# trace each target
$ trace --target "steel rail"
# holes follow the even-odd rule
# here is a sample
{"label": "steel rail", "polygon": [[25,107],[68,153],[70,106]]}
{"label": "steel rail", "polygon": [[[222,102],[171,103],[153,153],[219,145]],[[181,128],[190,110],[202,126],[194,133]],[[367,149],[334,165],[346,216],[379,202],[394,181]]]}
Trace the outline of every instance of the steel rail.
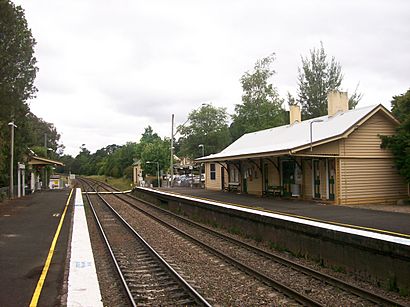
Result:
{"label": "steel rail", "polygon": [[[197,227],[207,232],[238,245],[276,262],[327,283],[333,286],[354,294],[374,303],[386,306],[400,306],[404,307],[406,306],[398,302],[349,283],[327,274],[319,272],[278,255],[276,255],[260,248],[249,244],[226,235],[212,229],[169,211],[138,198],[132,195],[126,194],[125,196],[144,203],[164,213],[181,220],[189,224]],[[131,205],[135,206],[134,204],[120,197],[120,195],[115,195]]]}
{"label": "steel rail", "polygon": [[[124,195],[124,196],[144,203],[162,212],[196,227],[197,227],[220,238],[231,242],[260,255],[278,263],[298,271],[304,274],[312,277],[338,288],[374,303],[385,306],[400,306],[405,307],[405,305],[391,299],[367,290],[342,280],[327,274],[319,272],[290,260],[257,247],[223,234],[210,228],[169,211],[129,194]],[[137,209],[141,210],[132,203],[118,195],[114,195]]]}
{"label": "steel rail", "polygon": [[127,228],[130,231],[134,234],[149,252],[157,258],[157,259],[163,266],[174,278],[190,295],[197,304],[201,306],[205,306],[210,307],[211,305],[177,272],[160,256],[138,232],[136,232],[134,228],[114,209],[101,195],[97,193],[99,197],[105,204],[114,214]]}
{"label": "steel rail", "polygon": [[127,298],[132,306],[137,306],[137,304],[130,290],[117,260],[115,256],[112,248],[109,242],[101,223],[99,219],[92,203],[88,194],[86,193],[86,197],[91,209],[93,213],[94,218],[98,226],[100,232],[104,240],[106,246],[108,250],[115,267],[118,275],[124,288],[127,295]]}
{"label": "steel rail", "polygon": [[[136,303],[134,298],[122,272],[110,243],[99,219],[89,196],[86,191],[85,195],[89,204],[95,220],[98,226],[98,228],[104,240],[106,246],[109,252],[117,273],[119,277],[127,295],[128,300],[132,306],[137,306],[137,303]],[[85,180],[81,178],[79,180],[88,185],[91,189],[95,190],[88,181]]]}
{"label": "steel rail", "polygon": [[[299,303],[305,306],[324,306],[316,301],[271,278],[265,274],[256,270],[237,260],[229,256],[222,253],[216,249],[211,247],[205,243],[193,237],[187,233],[179,229],[174,226],[167,223],[147,212],[137,207],[132,206],[146,215],[155,220],[161,224],[169,228],[195,243],[225,261],[235,266],[239,269],[248,274],[256,278],[271,287],[280,292],[293,299]],[[127,201],[121,198],[124,202],[128,203]]]}

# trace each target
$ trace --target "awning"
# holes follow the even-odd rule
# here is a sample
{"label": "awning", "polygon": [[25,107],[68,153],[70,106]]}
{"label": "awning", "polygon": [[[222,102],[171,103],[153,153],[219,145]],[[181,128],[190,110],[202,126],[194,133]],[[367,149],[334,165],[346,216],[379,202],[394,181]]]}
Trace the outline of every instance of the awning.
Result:
{"label": "awning", "polygon": [[56,165],[63,166],[65,165],[61,162],[49,159],[38,157],[36,156],[35,158],[34,156],[29,158],[28,163],[30,165],[38,165],[42,166],[47,165]]}

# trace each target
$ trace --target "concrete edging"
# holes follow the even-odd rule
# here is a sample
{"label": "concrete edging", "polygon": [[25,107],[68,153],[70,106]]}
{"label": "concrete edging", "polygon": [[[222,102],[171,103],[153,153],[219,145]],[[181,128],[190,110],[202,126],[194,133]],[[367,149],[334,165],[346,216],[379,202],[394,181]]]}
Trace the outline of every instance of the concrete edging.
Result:
{"label": "concrete edging", "polygon": [[254,214],[242,207],[233,208],[216,205],[206,201],[174,195],[153,190],[137,188],[133,190],[132,194],[140,199],[148,201],[174,212],[180,213],[194,220],[221,227],[260,240],[267,242],[279,249],[287,250],[295,255],[313,260],[340,271],[351,272],[387,289],[401,291],[405,293],[410,293],[410,246],[355,234],[303,224],[292,221],[270,217],[263,214]]}
{"label": "concrete edging", "polygon": [[73,223],[73,228],[71,246],[71,251],[70,266],[68,278],[68,283],[67,306],[103,306],[99,285],[96,272],[95,264],[90,241],[85,213],[83,200],[80,188],[77,188],[75,197]]}

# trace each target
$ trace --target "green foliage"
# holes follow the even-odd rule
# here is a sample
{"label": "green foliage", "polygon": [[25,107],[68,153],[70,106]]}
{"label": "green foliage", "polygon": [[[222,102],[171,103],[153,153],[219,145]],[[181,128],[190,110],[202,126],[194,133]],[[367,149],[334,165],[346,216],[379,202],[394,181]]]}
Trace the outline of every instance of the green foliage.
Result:
{"label": "green foliage", "polygon": [[137,144],[129,141],[126,145],[120,146],[113,144],[98,150],[93,154],[87,149],[83,145],[79,154],[71,161],[67,157],[71,173],[86,175],[102,175],[115,177],[130,176],[129,171],[126,173],[127,168],[133,164],[134,159],[137,155]]}
{"label": "green foliage", "polygon": [[[148,126],[144,131],[136,148],[136,152],[135,156],[141,163],[143,165],[144,173],[149,175],[156,176],[157,172],[157,166],[156,161],[159,165],[160,172],[164,172],[169,169],[170,159],[170,141],[167,139],[162,140],[157,133],[154,132],[151,126]],[[148,161],[152,162],[154,163],[145,163]]]}
{"label": "green foliage", "polygon": [[142,135],[140,140],[140,144],[147,144],[155,141],[161,139],[156,132],[155,134],[151,126],[148,126],[148,127],[144,129],[144,133]]}
{"label": "green foliage", "polygon": [[[329,62],[322,43],[319,50],[315,48],[310,51],[310,57],[302,58],[302,68],[298,68],[298,102],[302,108],[302,115],[303,119],[315,118],[320,116],[327,115],[327,93],[332,90],[340,90],[343,79],[341,64],[332,57]],[[362,97],[362,94],[357,93],[357,86],[355,91],[349,100],[349,108],[354,109]]]}
{"label": "green foliage", "polygon": [[[33,84],[38,70],[34,53],[35,41],[25,19],[24,11],[20,6],[16,6],[9,0],[0,0],[0,186],[8,185],[9,181],[10,137],[10,128],[7,124],[13,120],[16,125],[14,143],[14,165],[18,162],[24,162],[30,152],[28,148],[35,148],[41,155],[54,159],[62,152],[63,146],[58,143],[60,136],[53,124],[48,123],[37,117],[31,112],[27,101],[35,96],[37,89]],[[44,137],[47,133],[47,147],[53,150],[46,153],[44,146]]]}
{"label": "green foliage", "polygon": [[[160,174],[165,172],[169,169],[170,165],[170,141],[167,139],[163,140],[159,138],[149,143],[146,143],[142,151],[140,160],[145,174],[148,175],[156,176],[158,167],[159,165]],[[152,163],[146,163],[150,161]],[[156,161],[158,162],[158,166],[157,165]]]}
{"label": "green foliage", "polygon": [[20,6],[15,6],[11,1],[3,0],[0,3],[0,99],[2,102],[2,112],[7,112],[9,116],[18,108],[18,104],[24,103],[28,99],[34,96],[37,90],[34,85],[34,81],[38,68],[35,66],[37,61],[34,55],[34,47],[36,43],[28,26],[25,18],[24,11]]}
{"label": "green foliage", "polygon": [[390,136],[381,136],[382,140],[382,148],[386,148],[390,149],[394,157],[396,166],[402,176],[406,179],[407,183],[410,183],[410,89],[406,93],[398,96],[394,96],[391,102],[393,115],[401,122],[396,131],[396,135]]}
{"label": "green foliage", "polygon": [[72,169],[71,171],[76,174],[86,175],[90,175],[92,171],[91,170],[91,162],[90,164],[91,156],[90,151],[86,148],[84,143],[80,148],[81,150],[79,154],[75,157],[75,159],[72,164]]}
{"label": "green foliage", "polygon": [[56,172],[59,173],[66,173],[66,174],[70,173],[72,168],[72,164],[74,163],[74,158],[70,155],[61,155],[63,156],[59,157],[59,161],[60,161],[65,165],[63,166],[57,166],[56,168]]}
{"label": "green foliage", "polygon": [[242,76],[240,80],[243,88],[242,103],[235,106],[235,112],[232,117],[233,121],[230,128],[231,134],[234,140],[247,133],[282,125],[287,123],[287,119],[286,112],[282,106],[283,101],[279,96],[277,90],[268,80],[276,73],[271,67],[274,60],[274,53],[272,55],[257,61],[252,72],[247,72]]}
{"label": "green foliage", "polygon": [[102,176],[88,176],[88,178],[89,178],[103,182],[105,182],[110,185],[115,187],[118,189],[123,191],[128,190],[130,189],[132,185],[132,181],[130,179],[126,178],[117,178]]}
{"label": "green foliage", "polygon": [[129,142],[122,146],[114,144],[105,147],[98,150],[93,154],[86,148],[84,143],[80,148],[81,152],[74,158],[68,156],[64,156],[60,159],[66,164],[62,171],[83,175],[97,175],[117,178],[124,177],[131,181],[132,177],[132,165],[136,159],[141,161],[147,174],[156,175],[156,164],[145,164],[146,161],[159,162],[161,171],[169,168],[169,153],[170,143],[168,139],[163,140],[148,126],[143,133],[139,143]]}
{"label": "green foliage", "polygon": [[177,154],[193,158],[200,157],[202,154],[202,149],[199,147],[200,143],[204,145],[204,154],[206,155],[214,153],[219,151],[226,147],[230,143],[231,139],[227,122],[228,116],[225,108],[221,108],[215,107],[211,104],[203,104],[200,108],[191,112],[188,117],[189,121],[188,125],[178,127],[181,137],[178,142],[180,146],[180,152]]}

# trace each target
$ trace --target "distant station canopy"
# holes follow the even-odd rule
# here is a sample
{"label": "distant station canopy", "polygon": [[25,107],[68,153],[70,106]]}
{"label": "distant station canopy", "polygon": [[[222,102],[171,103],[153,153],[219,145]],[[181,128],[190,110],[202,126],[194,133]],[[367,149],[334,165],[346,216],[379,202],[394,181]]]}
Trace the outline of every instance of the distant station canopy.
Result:
{"label": "distant station canopy", "polygon": [[28,164],[33,166],[34,167],[43,167],[49,165],[54,165],[63,166],[65,165],[61,162],[49,159],[39,157],[35,156],[29,157]]}
{"label": "distant station canopy", "polygon": [[[30,187],[32,192],[33,192],[42,188],[47,186],[47,182],[41,183],[40,182],[40,174],[41,170],[45,169],[46,166],[63,166],[65,165],[61,162],[49,159],[36,156],[30,156],[28,159],[28,166],[29,164],[31,170]],[[44,178],[47,178],[46,174]]]}

